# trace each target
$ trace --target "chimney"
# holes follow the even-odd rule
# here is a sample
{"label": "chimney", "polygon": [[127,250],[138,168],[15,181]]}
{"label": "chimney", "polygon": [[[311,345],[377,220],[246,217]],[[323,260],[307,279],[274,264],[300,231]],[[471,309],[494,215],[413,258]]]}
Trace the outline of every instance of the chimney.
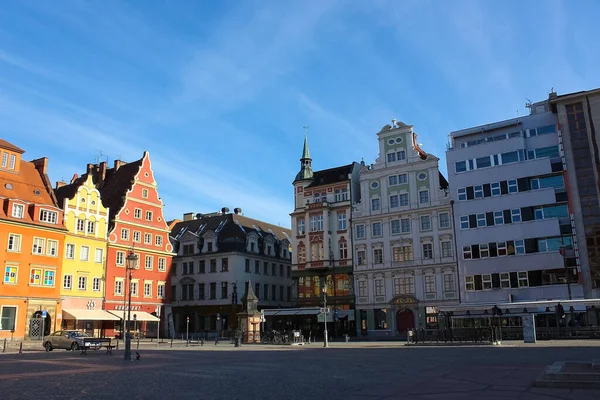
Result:
{"label": "chimney", "polygon": [[66,182],[62,181],[58,181],[57,180],[55,189],[58,189],[62,187],[66,186]]}
{"label": "chimney", "polygon": [[238,215],[242,213],[242,209],[238,207],[239,208],[234,208],[234,212],[237,216]]}
{"label": "chimney", "polygon": [[194,220],[194,213],[192,212],[187,213],[183,214],[183,222],[190,221]]}
{"label": "chimney", "polygon": [[228,207],[223,207],[221,210],[221,212],[223,215],[228,214],[230,210],[229,209]]}
{"label": "chimney", "polygon": [[121,160],[114,160],[114,168],[115,172],[122,166],[126,164],[126,163]]}
{"label": "chimney", "polygon": [[72,178],[70,182],[71,184],[75,182],[78,178],[78,174],[76,172]]}
{"label": "chimney", "polygon": [[36,168],[40,173],[44,175],[47,174],[48,162],[48,158],[44,157],[32,161],[32,162]]}
{"label": "chimney", "polygon": [[106,176],[107,167],[107,163],[108,162],[104,161],[99,164],[99,179],[100,181],[104,181]]}

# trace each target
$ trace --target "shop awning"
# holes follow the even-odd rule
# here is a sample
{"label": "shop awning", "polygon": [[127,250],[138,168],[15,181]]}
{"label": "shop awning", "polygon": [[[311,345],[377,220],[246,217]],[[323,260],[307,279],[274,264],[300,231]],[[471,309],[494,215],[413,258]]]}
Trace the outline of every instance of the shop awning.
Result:
{"label": "shop awning", "polygon": [[296,313],[295,315],[316,315],[320,313],[320,310],[318,309],[310,309],[306,310],[302,310]]}
{"label": "shop awning", "polygon": [[121,319],[114,315],[104,310],[72,309],[66,309],[62,308],[63,315],[63,319],[73,319],[81,321],[83,320],[92,321],[115,321]]}
{"label": "shop awning", "polygon": [[[131,320],[133,321],[135,315],[135,320],[139,321],[156,322],[160,321],[161,320],[157,317],[152,315],[152,314],[142,311],[131,311]],[[118,317],[117,319],[121,320],[123,313],[123,311],[118,311],[112,310],[109,312]]]}

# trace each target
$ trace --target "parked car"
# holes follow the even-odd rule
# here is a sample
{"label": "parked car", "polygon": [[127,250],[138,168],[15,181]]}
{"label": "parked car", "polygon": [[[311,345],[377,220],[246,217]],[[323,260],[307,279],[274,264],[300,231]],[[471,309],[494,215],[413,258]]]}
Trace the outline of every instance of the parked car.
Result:
{"label": "parked car", "polygon": [[60,331],[57,331],[47,336],[45,336],[43,341],[46,351],[51,351],[55,349],[77,350],[82,347],[99,349],[102,346],[109,343],[111,339],[100,338],[96,338],[86,333],[73,330],[64,330]]}

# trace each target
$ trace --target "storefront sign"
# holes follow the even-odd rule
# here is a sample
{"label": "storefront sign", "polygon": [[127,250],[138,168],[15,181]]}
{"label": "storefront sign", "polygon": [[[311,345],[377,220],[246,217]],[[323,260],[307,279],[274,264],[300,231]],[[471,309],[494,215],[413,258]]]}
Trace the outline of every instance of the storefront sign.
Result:
{"label": "storefront sign", "polygon": [[90,310],[95,310],[96,304],[94,300],[91,300],[87,302],[87,309]]}
{"label": "storefront sign", "polygon": [[[115,306],[114,310],[119,311],[125,311],[129,310],[129,307],[127,306]],[[141,308],[138,304],[137,306],[131,306],[131,311],[137,311],[141,310]]]}
{"label": "storefront sign", "polygon": [[405,307],[417,305],[418,302],[416,298],[412,296],[404,295],[394,297],[389,304],[394,305],[405,306]]}

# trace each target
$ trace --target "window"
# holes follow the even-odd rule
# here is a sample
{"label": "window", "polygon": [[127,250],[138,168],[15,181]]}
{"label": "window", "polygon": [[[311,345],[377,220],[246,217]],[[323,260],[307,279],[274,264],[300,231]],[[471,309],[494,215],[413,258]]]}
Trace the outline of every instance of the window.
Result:
{"label": "window", "polygon": [[130,285],[131,295],[134,296],[138,296],[138,282],[136,281],[131,281],[131,287]]}
{"label": "window", "polygon": [[297,223],[298,234],[301,235],[305,234],[305,220],[303,219],[299,219],[298,218]]}
{"label": "window", "polygon": [[158,246],[162,246],[163,242],[163,240],[162,236],[158,235],[156,236],[155,237],[155,245]]}
{"label": "window", "polygon": [[528,287],[528,273],[525,271],[521,272],[518,272],[518,287]]}
{"label": "window", "polygon": [[[148,282],[145,282],[144,285],[144,297],[152,297],[152,284]],[[191,286],[193,290],[193,285],[191,285]]]}
{"label": "window", "polygon": [[473,291],[475,290],[474,277],[475,276],[465,276],[465,289],[468,291]]}
{"label": "window", "polygon": [[488,290],[492,289],[492,279],[491,274],[483,274],[482,277],[482,284],[483,290]]}
{"label": "window", "polygon": [[124,266],[125,254],[124,252],[118,251],[116,253],[116,265],[120,266]]}
{"label": "window", "polygon": [[469,217],[467,216],[461,216],[460,219],[460,225],[461,229],[469,229]]}
{"label": "window", "polygon": [[403,150],[396,152],[398,161],[405,160],[406,156],[406,152]]}
{"label": "window", "polygon": [[372,235],[373,237],[377,237],[382,236],[382,229],[381,222],[373,222],[372,225]]}
{"label": "window", "polygon": [[[145,269],[150,270],[153,268],[153,256],[150,256],[146,255],[145,258]],[[193,268],[193,262],[192,264],[192,270]]]}
{"label": "window", "polygon": [[[347,247],[347,243],[345,242],[340,242],[339,245],[339,256],[340,260],[344,260],[348,258]],[[288,276],[289,278],[289,273]]]}
{"label": "window", "polygon": [[410,232],[410,219],[408,218],[404,218],[400,220],[401,227],[401,231],[402,233],[406,233]]}
{"label": "window", "polygon": [[45,239],[38,238],[34,238],[33,244],[32,253],[40,255],[44,254],[45,240]]}
{"label": "window", "polygon": [[506,242],[498,242],[497,245],[497,252],[498,256],[506,256],[507,254],[507,247]]}
{"label": "window", "polygon": [[490,255],[489,250],[489,246],[486,242],[485,244],[480,244],[479,246],[480,254],[480,258],[488,258]]}
{"label": "window", "polygon": [[48,240],[47,243],[46,255],[51,256],[57,256],[58,246],[58,241],[54,240]]}
{"label": "window", "polygon": [[356,238],[358,239],[365,238],[365,225],[356,225]]}
{"label": "window", "polygon": [[87,224],[87,233],[91,234],[95,234],[96,229],[96,223],[93,221],[88,221]]}
{"label": "window", "polygon": [[414,294],[414,278],[411,276],[406,277],[394,278],[394,289],[395,295],[406,294]]}
{"label": "window", "polygon": [[367,281],[362,280],[358,282],[358,294],[360,297],[364,297],[368,296],[368,292]]}
{"label": "window", "polygon": [[429,191],[427,190],[421,190],[423,191],[419,191],[419,200],[420,204],[425,204],[429,202]]}
{"label": "window", "polygon": [[40,221],[52,224],[56,224],[57,222],[58,217],[58,213],[53,211],[44,210],[40,210]]}
{"label": "window", "polygon": [[121,239],[124,240],[129,240],[129,230],[127,229],[121,229]]}
{"label": "window", "polygon": [[89,247],[85,246],[81,246],[80,255],[80,260],[83,261],[88,261],[89,257]]}
{"label": "window", "polygon": [[30,272],[30,285],[40,285],[41,281],[42,269],[36,268],[32,268]]}
{"label": "window", "polygon": [[123,281],[121,280],[116,280],[115,282],[114,291],[115,295],[123,295]]}
{"label": "window", "polygon": [[146,220],[148,221],[152,221],[153,219],[153,215],[152,211],[146,211]]}
{"label": "window", "polygon": [[424,243],[423,245],[422,243],[423,259],[430,260],[428,259],[433,259],[433,254],[432,243]]}
{"label": "window", "polygon": [[502,153],[501,156],[502,164],[506,164],[518,162],[519,160],[518,152],[516,151],[511,151],[513,152]]}
{"label": "window", "polygon": [[499,274],[500,282],[500,287],[503,288],[510,288],[510,274],[506,272],[505,273],[501,273]]}
{"label": "window", "polygon": [[221,298],[223,299],[227,299],[228,297],[228,282],[221,282]]}
{"label": "window", "polygon": [[8,239],[8,246],[7,250],[9,251],[16,252],[20,252],[21,250],[21,235],[15,234],[9,234]]}
{"label": "window", "polygon": [[431,220],[429,215],[425,215],[420,217],[420,221],[421,231],[426,231],[431,230]]}
{"label": "window", "polygon": [[142,210],[138,208],[135,208],[134,211],[134,218],[139,219],[143,218],[142,217]]}
{"label": "window", "polygon": [[2,167],[5,168],[7,167],[8,163],[8,156],[9,154],[5,152],[3,152],[2,157]]}
{"label": "window", "polygon": [[310,231],[313,232],[322,231],[323,229],[323,215],[313,215],[311,216],[310,217]]}
{"label": "window", "polygon": [[521,222],[521,210],[519,209],[512,209],[511,212],[511,218],[513,223]]}
{"label": "window", "polygon": [[474,188],[474,196],[476,199],[479,198],[484,198],[483,187],[482,185],[475,185]]}
{"label": "window", "polygon": [[348,189],[344,188],[345,189],[336,189],[335,192],[335,201],[338,202],[343,201],[347,201],[348,199]]}
{"label": "window", "polygon": [[435,276],[433,275],[425,275],[424,278],[425,293],[436,293],[435,282]]}
{"label": "window", "polygon": [[148,198],[148,190],[146,189],[142,189],[142,197],[144,198]]}
{"label": "window", "polygon": [[439,214],[438,215],[439,227],[442,228],[446,228],[450,227],[450,221],[449,214],[447,213],[441,213]]}
{"label": "window", "polygon": [[375,296],[385,296],[385,292],[384,281],[383,279],[376,279],[375,282]]}
{"label": "window", "polygon": [[72,275],[64,275],[63,278],[63,289],[72,289]]}
{"label": "window", "polygon": [[388,177],[388,184],[389,186],[393,186],[398,185],[398,177],[397,175],[393,175]]}
{"label": "window", "polygon": [[442,241],[441,244],[441,249],[442,257],[452,257],[452,242],[450,241]]}
{"label": "window", "polygon": [[400,194],[399,197],[399,203],[401,207],[405,207],[409,205],[409,196],[406,192],[405,194]]}
{"label": "window", "polygon": [[42,283],[46,286],[54,286],[54,283],[55,271],[51,270],[45,270],[44,273],[44,283]]}
{"label": "window", "polygon": [[477,158],[476,161],[478,170],[479,168],[483,168],[490,167],[491,165],[491,160],[490,156],[484,156],[486,157]]}
{"label": "window", "polygon": [[78,219],[76,224],[76,228],[77,232],[85,232],[85,220],[82,219]]}
{"label": "window", "polygon": [[250,261],[249,259],[245,259],[245,272],[250,272]]}
{"label": "window", "polygon": [[96,292],[100,291],[100,278],[93,278],[92,283],[92,291],[96,291]]}
{"label": "window", "polygon": [[163,283],[159,283],[157,286],[157,296],[159,299],[163,299],[165,296],[165,284]]}
{"label": "window", "polygon": [[463,201],[467,200],[466,188],[459,188],[458,191],[458,201]]}
{"label": "window", "polygon": [[485,214],[481,213],[482,214],[476,214],[477,226],[478,227],[486,227],[486,218]]}
{"label": "window", "polygon": [[12,211],[12,216],[16,218],[23,218],[24,214],[24,206],[20,204],[13,204]]}
{"label": "window", "polygon": [[455,169],[456,173],[463,172],[464,172],[467,170],[466,161],[460,161],[455,163]]}
{"label": "window", "polygon": [[[216,273],[217,271],[217,266],[216,259],[211,259],[209,268],[210,268],[209,272],[212,273]],[[248,270],[247,272],[249,272]]]}
{"label": "window", "polygon": [[95,249],[94,262],[97,263],[102,263],[103,261],[103,249],[99,249],[97,248]]}
{"label": "window", "polygon": [[454,292],[455,290],[455,285],[454,276],[451,274],[447,273],[443,275],[443,280],[444,292]]}
{"label": "window", "polygon": [[78,279],[78,290],[86,290],[87,286],[87,277],[83,276],[79,276]]}
{"label": "window", "polygon": [[347,217],[345,213],[338,213],[338,230],[346,230],[347,228]]}
{"label": "window", "polygon": [[366,251],[364,250],[358,250],[357,253],[357,261],[358,265],[366,265]]}
{"label": "window", "polygon": [[145,233],[144,236],[144,243],[149,245],[152,244],[152,235],[148,233]]}
{"label": "window", "polygon": [[137,243],[141,242],[141,232],[139,231],[133,231],[133,241]]}
{"label": "window", "polygon": [[273,273],[270,275],[274,276],[277,276],[276,265],[274,262],[272,265],[271,272]]}
{"label": "window", "polygon": [[494,224],[497,225],[502,225],[504,222],[504,215],[502,211],[495,211],[494,214]]}
{"label": "window", "polygon": [[13,154],[11,154],[10,157],[9,169],[14,170],[15,168],[16,160],[16,156]]}
{"label": "window", "polygon": [[391,208],[398,208],[399,206],[399,199],[398,195],[392,195],[389,197],[390,207]]}
{"label": "window", "polygon": [[383,262],[383,250],[380,248],[378,248],[373,250],[373,263],[376,264],[382,264]]}
{"label": "window", "polygon": [[395,247],[392,249],[393,261],[396,262],[402,262],[411,261],[412,259],[412,246],[408,245],[405,246]]}
{"label": "window", "polygon": [[4,280],[2,281],[6,284],[16,284],[17,282],[17,267],[15,266],[6,266],[5,269]]}
{"label": "window", "polygon": [[517,193],[518,191],[517,180],[513,179],[514,180],[508,180],[508,192],[511,193]]}
{"label": "window", "polygon": [[468,246],[463,246],[463,259],[467,260],[468,259],[472,259],[472,251],[471,246],[467,245]]}
{"label": "window", "polygon": [[524,254],[525,254],[525,249],[524,240],[515,240],[514,242],[515,248],[515,252],[517,255]]}
{"label": "window", "polygon": [[491,186],[491,192],[492,196],[498,196],[501,194],[500,183],[498,182],[492,182],[490,186]]}
{"label": "window", "polygon": [[394,153],[391,153],[387,154],[387,160],[388,162],[392,162],[396,161],[396,154]]}
{"label": "window", "polygon": [[381,203],[379,198],[375,198],[371,199],[371,210],[374,211],[379,211],[381,208]]}
{"label": "window", "polygon": [[17,310],[17,307],[9,306],[1,306],[0,323],[0,331],[11,331],[15,330],[15,326]]}

